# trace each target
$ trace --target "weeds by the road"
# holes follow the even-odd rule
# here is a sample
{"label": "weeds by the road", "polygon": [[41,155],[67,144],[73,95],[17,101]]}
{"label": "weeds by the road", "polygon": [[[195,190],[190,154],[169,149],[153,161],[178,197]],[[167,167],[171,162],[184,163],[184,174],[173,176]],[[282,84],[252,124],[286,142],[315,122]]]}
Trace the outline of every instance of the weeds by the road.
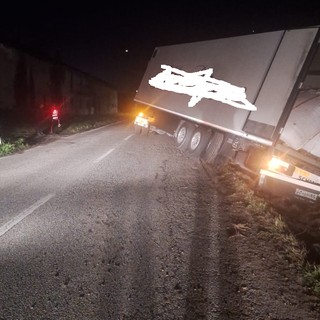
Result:
{"label": "weeds by the road", "polygon": [[291,264],[294,264],[300,271],[307,287],[312,290],[315,295],[320,296],[320,266],[314,262],[308,261],[308,251],[305,243],[299,239],[287,224],[282,215],[278,210],[276,206],[263,197],[255,191],[255,180],[244,174],[236,168],[232,166],[225,166],[218,169],[218,177],[219,185],[223,192],[227,197],[228,201],[237,202],[241,202],[245,207],[252,219],[264,225],[265,230],[278,244],[284,254],[284,258]]}
{"label": "weeds by the road", "polygon": [[0,146],[0,156],[4,156],[7,155],[24,150],[28,145],[25,140],[25,138],[20,138],[22,137],[16,139],[12,139],[8,141],[1,141]]}
{"label": "weeds by the road", "polygon": [[103,126],[112,123],[121,119],[121,116],[118,114],[114,115],[112,115],[96,118],[98,117],[87,117],[89,116],[82,117],[78,116],[71,119],[64,124],[63,125],[61,132],[64,134],[72,134],[85,131]]}
{"label": "weeds by the road", "polygon": [[[39,130],[32,124],[26,124],[22,125],[20,122],[15,124],[10,124],[2,134],[0,142],[0,157],[22,151],[30,145],[37,143],[39,134]],[[119,113],[114,115],[96,116],[79,116],[66,119],[62,123],[62,128],[54,128],[54,133],[67,135],[81,132],[96,128],[121,120],[130,118],[128,115]],[[49,131],[50,123],[47,123],[47,126],[41,132],[42,137],[49,135]]]}
{"label": "weeds by the road", "polygon": [[320,296],[320,266],[319,266],[312,264],[307,263],[304,270],[304,276],[306,283],[313,291],[316,295]]}

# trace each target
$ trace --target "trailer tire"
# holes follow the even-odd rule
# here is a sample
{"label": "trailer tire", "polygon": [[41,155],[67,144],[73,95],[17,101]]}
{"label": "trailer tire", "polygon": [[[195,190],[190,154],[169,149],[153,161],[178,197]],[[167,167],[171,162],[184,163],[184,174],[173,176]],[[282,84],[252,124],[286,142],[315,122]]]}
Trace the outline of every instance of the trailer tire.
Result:
{"label": "trailer tire", "polygon": [[188,122],[185,122],[179,126],[175,139],[176,144],[179,149],[183,151],[185,151],[187,150],[193,133],[195,129],[195,126],[192,124]]}
{"label": "trailer tire", "polygon": [[141,134],[142,130],[141,129],[142,127],[136,124],[134,125],[135,133],[137,134]]}
{"label": "trailer tire", "polygon": [[218,154],[220,148],[224,139],[224,134],[219,132],[214,132],[214,133],[209,141],[206,149],[205,150],[202,158],[205,162],[210,163],[214,163]]}
{"label": "trailer tire", "polygon": [[210,139],[212,132],[206,128],[202,127],[197,127],[199,128],[195,129],[191,137],[190,142],[188,146],[188,150],[192,155],[200,157],[205,151]]}
{"label": "trailer tire", "polygon": [[141,127],[141,134],[144,135],[148,135],[149,131],[149,128]]}

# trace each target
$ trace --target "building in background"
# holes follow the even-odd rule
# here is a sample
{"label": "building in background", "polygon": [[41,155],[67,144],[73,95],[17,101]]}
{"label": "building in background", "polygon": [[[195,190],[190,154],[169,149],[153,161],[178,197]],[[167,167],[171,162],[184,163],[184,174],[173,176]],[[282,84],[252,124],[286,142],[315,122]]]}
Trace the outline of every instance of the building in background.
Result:
{"label": "building in background", "polygon": [[0,43],[0,115],[9,115],[31,121],[36,121],[40,111],[55,105],[61,107],[61,112],[64,116],[85,115],[101,115],[114,114],[118,112],[118,93],[112,86],[101,80],[59,62],[34,55]]}

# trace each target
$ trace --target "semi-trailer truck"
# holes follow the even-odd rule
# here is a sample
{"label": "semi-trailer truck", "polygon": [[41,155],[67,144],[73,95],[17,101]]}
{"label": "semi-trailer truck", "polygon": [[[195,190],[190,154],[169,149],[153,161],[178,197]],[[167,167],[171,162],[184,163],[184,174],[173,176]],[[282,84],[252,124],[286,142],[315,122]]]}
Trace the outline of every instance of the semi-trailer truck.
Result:
{"label": "semi-trailer truck", "polygon": [[288,195],[314,202],[320,201],[320,26],[258,33],[210,40],[157,47],[152,54],[134,100],[140,112],[134,122],[137,133],[147,133],[150,129],[171,135],[179,148],[210,163],[222,158],[229,160],[258,176],[258,187],[278,195]]}

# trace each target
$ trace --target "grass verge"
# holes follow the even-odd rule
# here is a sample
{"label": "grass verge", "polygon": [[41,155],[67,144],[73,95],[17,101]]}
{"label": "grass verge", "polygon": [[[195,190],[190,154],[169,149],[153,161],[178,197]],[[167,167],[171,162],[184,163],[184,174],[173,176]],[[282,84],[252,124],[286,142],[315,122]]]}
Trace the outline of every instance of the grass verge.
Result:
{"label": "grass verge", "polygon": [[304,277],[306,285],[318,296],[320,297],[320,266],[318,265],[306,263],[306,264],[304,268]]}
{"label": "grass verge", "polygon": [[[301,274],[304,281],[304,285],[315,295],[320,297],[320,265],[314,262],[308,261],[308,251],[306,245],[290,228],[286,222],[283,210],[280,214],[276,205],[268,201],[268,199],[255,192],[255,180],[249,177],[237,168],[231,165],[227,165],[217,169],[218,180],[220,189],[222,188],[222,193],[227,197],[229,201],[242,203],[245,207],[251,218],[260,224],[279,245],[284,256],[288,263],[294,264]],[[293,215],[288,207],[288,216]],[[301,216],[301,212],[297,213]]]}
{"label": "grass verge", "polygon": [[[25,149],[31,145],[37,143],[37,131],[34,125],[22,125],[19,123],[11,124],[9,128],[7,128],[1,137],[0,144],[0,157],[23,151]],[[62,126],[60,129],[55,128],[55,133],[59,134],[68,135],[77,133],[89,130],[122,120],[130,120],[130,116],[123,113],[119,113],[114,115],[96,116],[78,116],[61,120]],[[49,134],[50,123],[47,123],[46,128],[43,129],[44,136]]]}
{"label": "grass verge", "polygon": [[25,138],[21,137],[15,139],[13,138],[12,138],[8,140],[1,141],[0,146],[0,157],[4,156],[18,152],[23,151],[26,147],[27,149],[28,145]]}

